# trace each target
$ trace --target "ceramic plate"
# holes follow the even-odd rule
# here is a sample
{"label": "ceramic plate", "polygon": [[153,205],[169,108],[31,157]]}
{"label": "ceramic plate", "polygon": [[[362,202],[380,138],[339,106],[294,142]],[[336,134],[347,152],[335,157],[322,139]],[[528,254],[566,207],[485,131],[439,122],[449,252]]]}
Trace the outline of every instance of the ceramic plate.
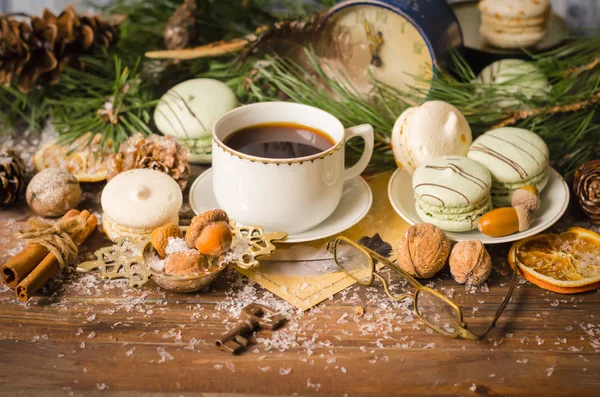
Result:
{"label": "ceramic plate", "polygon": [[[365,217],[371,208],[372,202],[372,193],[369,186],[361,177],[357,177],[345,182],[341,201],[332,215],[322,223],[316,227],[308,231],[289,235],[287,239],[283,243],[297,243],[317,240],[339,234],[344,231],[355,225]],[[215,197],[212,182],[212,169],[209,169],[200,175],[194,182],[190,189],[189,198],[190,205],[195,214],[199,214],[205,211],[219,207]],[[270,232],[268,229],[264,232]]]}
{"label": "ceramic plate", "polygon": [[[485,244],[496,244],[516,241],[542,232],[557,222],[567,209],[570,197],[569,187],[560,174],[554,168],[549,168],[550,175],[548,184],[540,195],[541,207],[535,214],[532,227],[526,231],[503,237],[496,238],[484,235],[476,229],[466,232],[445,232],[452,241],[471,240],[475,239],[480,240]],[[399,169],[393,173],[388,185],[388,196],[393,207],[400,216],[411,225],[423,222],[419,217],[415,209],[415,200],[412,187],[412,176],[403,170]]]}

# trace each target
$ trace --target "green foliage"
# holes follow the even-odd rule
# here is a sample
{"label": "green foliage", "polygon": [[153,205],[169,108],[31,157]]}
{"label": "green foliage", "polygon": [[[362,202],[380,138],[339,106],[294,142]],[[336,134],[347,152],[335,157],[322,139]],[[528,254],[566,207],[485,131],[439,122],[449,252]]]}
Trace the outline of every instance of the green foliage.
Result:
{"label": "green foliage", "polygon": [[126,66],[118,56],[85,59],[86,71],[71,69],[66,70],[61,79],[60,87],[46,100],[52,122],[63,139],[70,142],[88,132],[101,133],[103,144],[112,143],[115,150],[119,144],[138,131],[147,134],[152,132],[148,126],[151,119],[150,110],[157,102],[151,100],[151,92],[144,89],[144,83],[139,74],[139,62],[132,67]]}
{"label": "green foliage", "polygon": [[[117,46],[84,59],[85,70],[66,69],[57,85],[34,89],[26,96],[13,87],[0,88],[0,121],[6,129],[24,125],[37,131],[49,116],[65,140],[71,141],[89,131],[102,133],[105,141],[114,141],[113,149],[134,132],[154,132],[151,115],[158,98],[172,86],[193,77],[215,78],[225,82],[233,89],[241,103],[268,100],[289,100],[319,107],[335,115],[347,126],[369,123],[376,129],[376,146],[371,169],[383,169],[395,166],[388,140],[396,118],[410,104],[421,103],[423,99],[447,101],[457,107],[467,118],[476,136],[503,122],[532,130],[544,138],[550,148],[553,164],[568,176],[585,160],[600,157],[600,116],[597,111],[600,97],[600,36],[579,37],[550,52],[531,56],[535,65],[548,77],[553,90],[534,96],[498,85],[492,86],[474,82],[476,76],[465,60],[455,53],[450,70],[439,71],[434,78],[425,82],[431,85],[431,91],[413,87],[401,92],[376,81],[374,94],[367,99],[356,91],[346,79],[337,80],[329,77],[314,54],[308,51],[308,61],[301,66],[288,59],[262,53],[239,63],[234,55],[177,62],[150,60],[143,57],[146,51],[164,48],[163,32],[170,16],[183,0],[116,0],[100,8],[101,13],[128,16],[120,26],[120,40]],[[265,24],[269,25],[278,20],[297,17],[330,8],[337,0],[294,1],[290,0],[198,0],[198,28],[200,35],[197,45],[244,35]],[[361,143],[357,140],[350,143],[348,152],[351,161],[359,155]],[[108,103],[112,106],[112,116],[107,111]]]}
{"label": "green foliage", "polygon": [[[321,108],[335,115],[347,126],[370,122],[376,130],[376,154],[371,166],[380,169],[394,166],[392,154],[389,146],[389,137],[395,120],[410,103],[420,103],[424,100],[443,100],[457,107],[466,116],[475,136],[479,135],[514,117],[508,125],[529,129],[540,135],[549,146],[552,165],[557,167],[568,179],[580,163],[600,156],[600,116],[598,112],[600,93],[600,68],[593,63],[600,61],[600,36],[577,39],[554,51],[534,56],[532,61],[549,79],[552,85],[551,92],[526,92],[512,89],[505,85],[489,85],[476,82],[476,75],[464,59],[459,54],[454,54],[451,70],[440,70],[432,79],[420,81],[405,91],[400,91],[373,80],[376,92],[372,97],[366,98],[357,93],[347,81],[341,82],[326,75],[314,53],[309,52],[310,66],[303,68],[287,59],[271,58],[259,68],[260,78],[252,87],[252,94],[256,100],[272,100],[278,95],[273,93],[273,88],[284,94],[287,99]],[[418,87],[430,86],[431,90]],[[351,152],[351,157],[359,154]],[[529,76],[517,76],[522,79]]]}

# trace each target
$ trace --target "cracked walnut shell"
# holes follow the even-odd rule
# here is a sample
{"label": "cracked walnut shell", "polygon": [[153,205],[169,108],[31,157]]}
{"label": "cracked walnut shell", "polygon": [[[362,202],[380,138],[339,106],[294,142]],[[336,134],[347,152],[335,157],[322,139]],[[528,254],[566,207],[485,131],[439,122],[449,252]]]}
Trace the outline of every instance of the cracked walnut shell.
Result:
{"label": "cracked walnut shell", "polygon": [[461,284],[475,285],[479,285],[486,281],[491,271],[492,265],[490,256],[481,241],[476,240],[458,242],[453,248],[449,260],[451,274],[456,281]]}
{"label": "cracked walnut shell", "polygon": [[398,264],[399,266],[413,276],[424,279],[431,278],[443,268],[450,253],[450,241],[443,231],[434,225],[426,223],[412,225],[403,237],[399,245]]}

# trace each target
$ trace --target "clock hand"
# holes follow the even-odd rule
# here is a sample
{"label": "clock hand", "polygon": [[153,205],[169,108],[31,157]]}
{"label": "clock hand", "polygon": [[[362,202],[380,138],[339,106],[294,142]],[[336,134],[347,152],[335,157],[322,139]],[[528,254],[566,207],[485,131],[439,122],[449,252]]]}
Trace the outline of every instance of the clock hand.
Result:
{"label": "clock hand", "polygon": [[367,37],[369,49],[371,54],[371,64],[374,66],[379,67],[383,65],[382,59],[379,55],[379,51],[383,43],[383,34],[379,31],[374,36],[372,33],[369,22],[366,19],[364,22],[364,26]]}

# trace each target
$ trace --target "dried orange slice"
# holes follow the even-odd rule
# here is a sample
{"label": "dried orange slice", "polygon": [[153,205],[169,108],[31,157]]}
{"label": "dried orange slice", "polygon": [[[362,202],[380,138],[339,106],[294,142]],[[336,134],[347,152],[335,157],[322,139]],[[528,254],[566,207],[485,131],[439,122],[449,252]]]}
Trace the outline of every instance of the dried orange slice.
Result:
{"label": "dried orange slice", "polygon": [[73,174],[79,182],[96,182],[105,180],[107,176],[106,160],[107,156],[100,145],[101,137],[99,133],[90,140],[91,134],[87,134],[79,138],[69,145],[60,144],[55,141],[46,145],[36,152],[33,159],[36,170],[40,171],[46,168],[55,167],[66,170]]}
{"label": "dried orange slice", "polygon": [[600,287],[600,235],[590,230],[574,227],[561,234],[542,234],[527,238],[514,243],[509,252],[509,262],[512,267],[518,266],[521,275],[534,284],[551,291],[568,294],[582,292],[595,289]]}

